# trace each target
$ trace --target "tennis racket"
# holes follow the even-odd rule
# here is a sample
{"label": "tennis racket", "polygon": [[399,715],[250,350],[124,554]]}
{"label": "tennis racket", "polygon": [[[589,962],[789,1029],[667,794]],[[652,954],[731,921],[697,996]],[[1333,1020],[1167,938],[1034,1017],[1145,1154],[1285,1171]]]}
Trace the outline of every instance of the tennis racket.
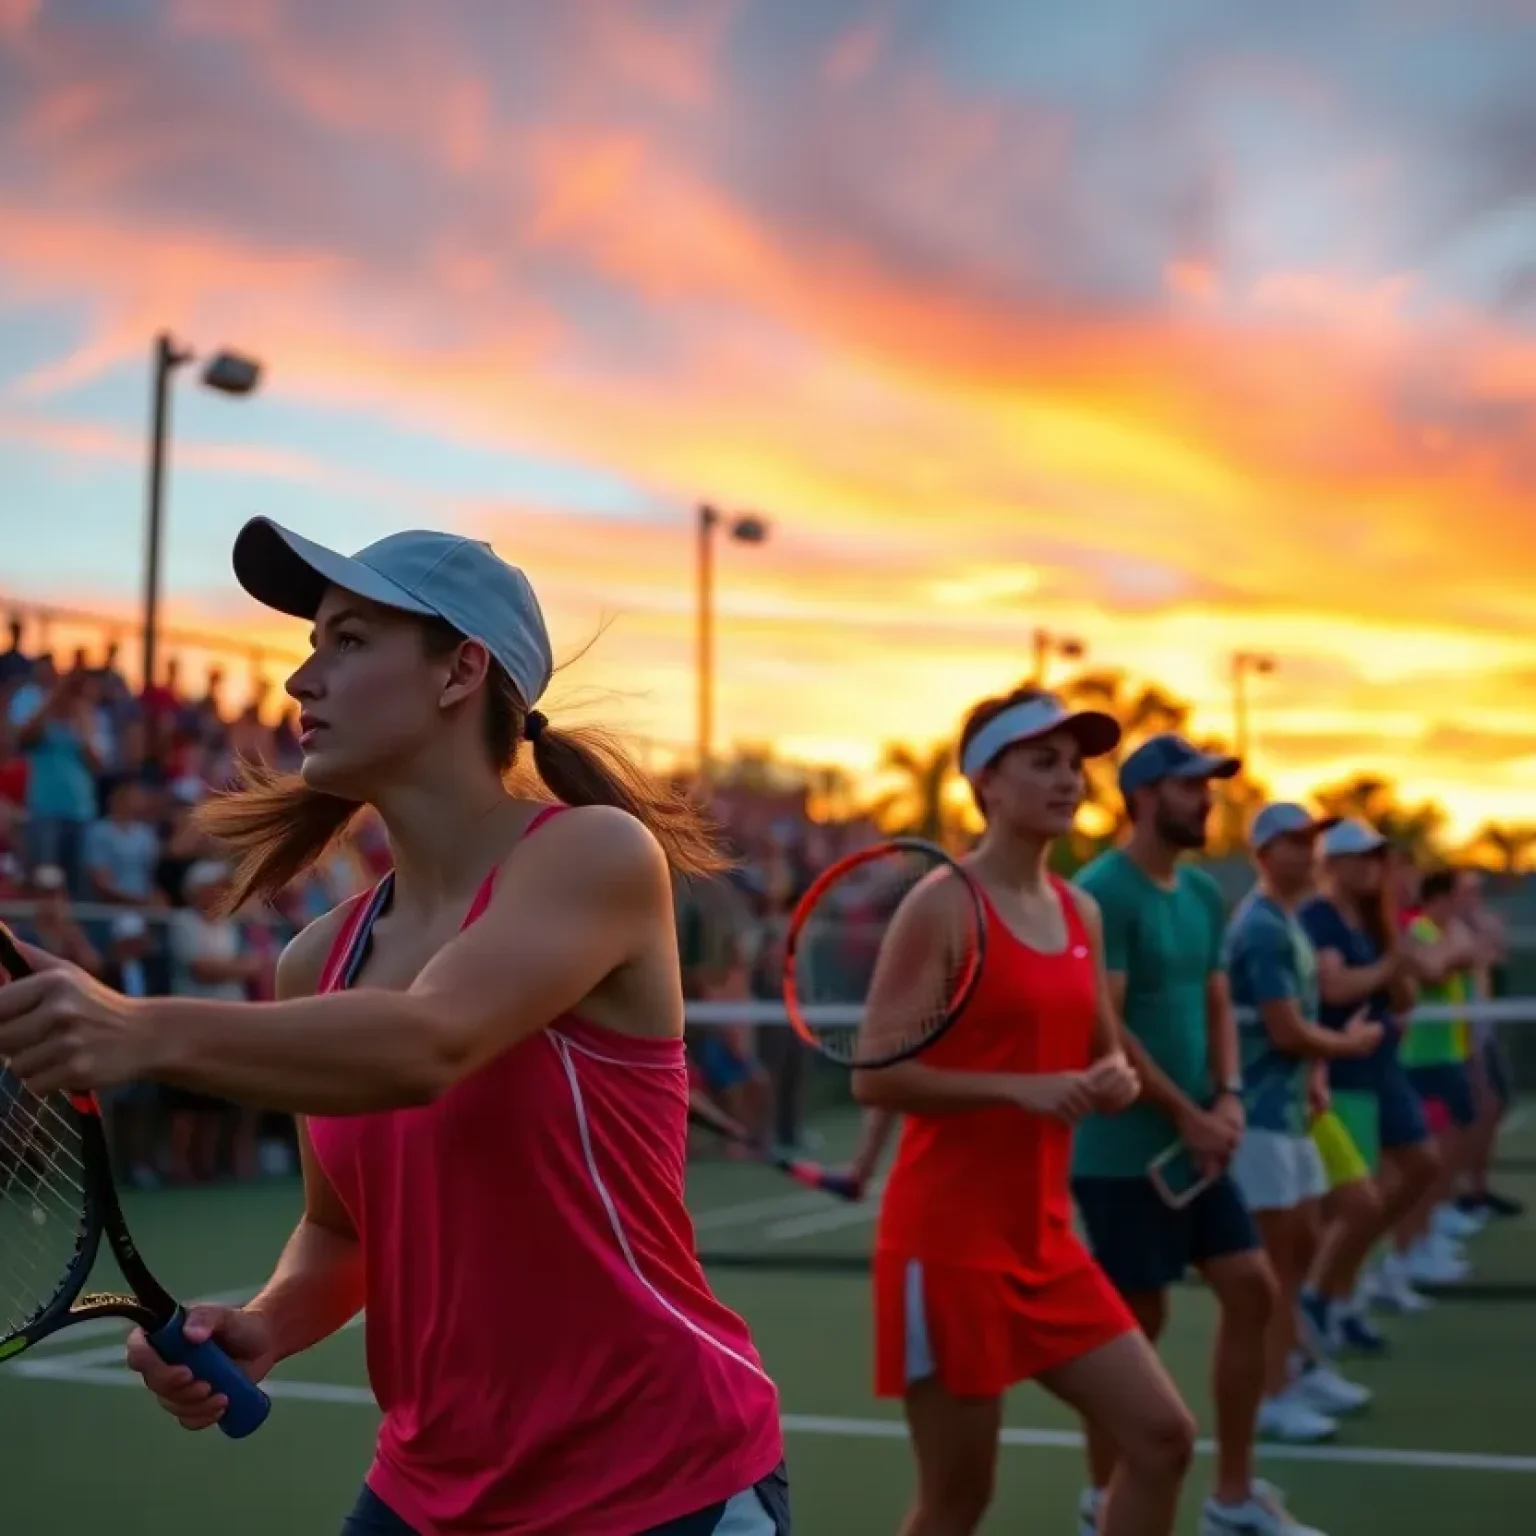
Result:
{"label": "tennis racket", "polygon": [[761,1143],[733,1118],[702,1098],[691,1094],[689,1112],[690,1121],[751,1152],[757,1161],[781,1172],[805,1187],[851,1201],[863,1198],[863,1182],[850,1175],[826,1169],[814,1161],[802,1158],[784,1149]]}
{"label": "tennis racket", "polygon": [[[81,1322],[116,1316],[141,1326],[158,1353],[170,1364],[184,1366],[229,1401],[218,1427],[233,1440],[258,1430],[269,1414],[270,1400],[212,1340],[193,1345],[184,1337],[185,1312],[150,1273],[126,1226],[113,1181],[106,1137],[95,1095],[78,1093],[35,1096],[0,1063],[0,1361],[17,1356],[41,1340]],[[132,1294],[84,1291],[104,1236]],[[31,968],[0,923],[0,968],[13,980],[31,974]]]}
{"label": "tennis racket", "polygon": [[782,994],[789,1021],[801,1039],[834,1064],[851,1069],[872,1069],[908,1060],[928,1048],[955,1024],[971,999],[980,976],[986,948],[986,910],[981,890],[965,869],[935,844],[918,838],[898,838],[866,848],[833,864],[809,887],[790,916]]}

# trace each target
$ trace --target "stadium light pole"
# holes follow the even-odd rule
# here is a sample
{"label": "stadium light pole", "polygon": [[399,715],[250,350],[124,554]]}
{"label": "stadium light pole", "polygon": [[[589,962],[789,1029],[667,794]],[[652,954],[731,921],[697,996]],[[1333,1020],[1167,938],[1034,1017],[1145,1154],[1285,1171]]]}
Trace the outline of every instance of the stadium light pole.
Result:
{"label": "stadium light pole", "polygon": [[1045,687],[1050,660],[1055,656],[1067,660],[1079,660],[1087,654],[1087,643],[1076,637],[1057,634],[1043,627],[1038,627],[1033,631],[1034,681],[1036,687]]}
{"label": "stadium light pole", "polygon": [[[152,358],[152,391],[145,538],[145,561],[143,607],[143,688],[151,687],[155,676],[162,558],[165,468],[169,422],[170,386],[177,370],[195,360],[196,353],[178,345],[169,333],[161,332],[155,339]],[[235,352],[221,350],[207,359],[201,373],[201,382],[212,391],[235,396],[249,395],[258,387],[262,367],[257,360]]]}
{"label": "stadium light pole", "polygon": [[697,511],[697,737],[698,775],[701,788],[707,791],[712,779],[714,692],[715,544],[718,531],[723,529],[728,539],[745,544],[763,544],[770,534],[767,520],[753,513],[726,514],[709,504],[701,504]]}
{"label": "stadium light pole", "polygon": [[1277,663],[1272,656],[1250,652],[1240,651],[1233,654],[1231,662],[1231,672],[1234,726],[1234,754],[1246,764],[1249,741],[1249,725],[1246,681],[1249,675],[1270,676],[1277,670]]}

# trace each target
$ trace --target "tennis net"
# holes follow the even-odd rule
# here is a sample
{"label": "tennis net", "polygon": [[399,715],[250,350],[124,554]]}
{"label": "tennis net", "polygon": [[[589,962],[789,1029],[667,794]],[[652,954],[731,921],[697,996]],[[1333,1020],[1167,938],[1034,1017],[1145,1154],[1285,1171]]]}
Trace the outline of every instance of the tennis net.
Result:
{"label": "tennis net", "polygon": [[[879,1179],[862,1202],[848,1202],[798,1187],[768,1168],[733,1158],[704,1132],[699,1132],[690,1169],[690,1197],[701,1255],[709,1266],[838,1275],[864,1275],[872,1250],[880,1190]],[[847,1163],[858,1142],[862,1114],[852,1100],[847,1072],[823,1061],[800,1043],[778,1002],[757,1001],[690,1003],[688,1021],[691,1052],[706,1068],[722,1066],[722,1053],[743,1048],[752,1064],[753,1082],[720,1091],[721,1103],[734,1114],[757,1112],[774,1137],[833,1167]],[[1484,1230],[1464,1243],[1471,1274],[1455,1290],[1458,1295],[1536,1300],[1536,1000],[1535,996],[1481,1003],[1454,1010],[1427,1006],[1416,1011],[1409,1025],[1465,1021],[1472,1039],[1490,1041],[1510,1090],[1511,1105],[1500,1130],[1489,1179],[1491,1189],[1526,1205],[1529,1215],[1487,1220]],[[856,1023],[856,1009],[825,1009],[826,1023]],[[895,1139],[882,1161],[888,1166]]]}

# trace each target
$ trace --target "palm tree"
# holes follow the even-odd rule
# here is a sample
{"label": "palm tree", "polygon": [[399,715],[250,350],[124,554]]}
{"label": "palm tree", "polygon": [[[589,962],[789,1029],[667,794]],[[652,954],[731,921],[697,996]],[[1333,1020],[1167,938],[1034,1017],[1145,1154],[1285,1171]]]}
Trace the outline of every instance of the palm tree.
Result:
{"label": "palm tree", "polygon": [[1479,829],[1466,849],[1471,857],[1491,864],[1499,874],[1513,875],[1528,868],[1536,851],[1536,825],[1522,824],[1512,825],[1489,822]]}
{"label": "palm tree", "polygon": [[846,820],[858,813],[858,797],[853,777],[848,770],[837,765],[818,765],[808,770],[808,785],[821,819],[837,822]]}
{"label": "palm tree", "polygon": [[892,834],[918,836],[942,843],[954,829],[954,818],[946,801],[946,791],[956,771],[954,749],[950,743],[937,743],[924,750],[896,743],[885,747],[879,769],[901,780],[896,787],[879,797],[870,811],[882,827]]}

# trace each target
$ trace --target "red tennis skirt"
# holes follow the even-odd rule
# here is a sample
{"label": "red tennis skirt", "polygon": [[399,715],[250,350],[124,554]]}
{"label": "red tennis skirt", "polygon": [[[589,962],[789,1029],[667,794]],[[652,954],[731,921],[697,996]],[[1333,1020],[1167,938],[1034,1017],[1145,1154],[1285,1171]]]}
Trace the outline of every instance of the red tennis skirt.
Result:
{"label": "red tennis skirt", "polygon": [[936,1377],[951,1396],[995,1398],[1013,1386],[1069,1363],[1137,1328],[1133,1315],[1091,1258],[1042,1282],[1005,1271],[935,1263],[877,1250],[873,1264],[877,1397],[900,1398],[919,1381]]}

